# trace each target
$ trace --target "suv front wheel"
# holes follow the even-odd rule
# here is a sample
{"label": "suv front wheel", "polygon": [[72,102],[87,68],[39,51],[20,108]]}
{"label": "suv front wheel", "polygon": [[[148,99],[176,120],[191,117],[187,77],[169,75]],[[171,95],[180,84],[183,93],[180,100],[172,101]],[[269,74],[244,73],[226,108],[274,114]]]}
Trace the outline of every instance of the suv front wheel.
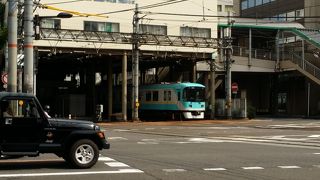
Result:
{"label": "suv front wheel", "polygon": [[99,156],[99,150],[97,146],[92,140],[87,139],[83,139],[75,142],[71,147],[69,154],[69,158],[66,159],[74,166],[78,168],[89,168],[96,164],[97,161]]}

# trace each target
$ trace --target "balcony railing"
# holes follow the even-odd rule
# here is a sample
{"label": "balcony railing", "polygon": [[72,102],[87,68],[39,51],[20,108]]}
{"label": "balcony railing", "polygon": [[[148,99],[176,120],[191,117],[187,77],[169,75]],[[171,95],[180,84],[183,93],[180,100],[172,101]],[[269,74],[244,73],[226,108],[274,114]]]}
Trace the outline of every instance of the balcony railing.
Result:
{"label": "balcony railing", "polygon": [[[251,57],[257,59],[269,60],[273,60],[275,59],[274,54],[275,54],[274,51],[262,49],[252,49],[251,52]],[[250,51],[249,51],[248,47],[233,46],[233,56],[249,57],[249,55]]]}

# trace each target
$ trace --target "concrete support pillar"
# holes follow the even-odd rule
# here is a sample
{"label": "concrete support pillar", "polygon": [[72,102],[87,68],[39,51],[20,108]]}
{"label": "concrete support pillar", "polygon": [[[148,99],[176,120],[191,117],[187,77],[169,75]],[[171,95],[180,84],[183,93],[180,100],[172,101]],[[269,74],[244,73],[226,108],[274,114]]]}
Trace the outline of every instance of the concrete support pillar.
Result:
{"label": "concrete support pillar", "polygon": [[215,88],[216,90],[215,83],[215,72],[214,63],[212,59],[211,61],[210,78],[211,79],[210,88],[210,110],[211,108],[210,115],[210,119],[214,119],[215,117]]}
{"label": "concrete support pillar", "polygon": [[122,119],[125,121],[127,121],[127,54],[128,53],[124,52],[122,60]]}
{"label": "concrete support pillar", "polygon": [[301,63],[302,67],[301,65],[302,69],[305,69],[305,50],[304,41],[302,38],[301,42],[302,40],[302,44],[300,45],[302,45],[301,49],[302,55],[301,54],[302,60],[302,65]]}
{"label": "concrete support pillar", "polygon": [[277,70],[279,69],[280,57],[280,42],[279,44],[280,38],[280,31],[279,29],[276,36],[276,42],[275,40],[276,45],[275,46],[276,50],[275,48],[276,54],[276,65],[275,69]]}
{"label": "concrete support pillar", "polygon": [[112,108],[113,97],[112,99],[113,95],[113,75],[112,60],[109,60],[108,63],[107,81],[108,97],[108,119],[111,120],[112,112],[113,106]]}
{"label": "concrete support pillar", "polygon": [[251,61],[252,63],[252,30],[253,29],[249,28],[249,53],[248,62],[248,66],[251,66],[252,65]]}
{"label": "concrete support pillar", "polygon": [[191,82],[196,82],[197,78],[196,75],[197,77],[197,73],[196,69],[197,71],[196,65],[196,61],[193,61],[192,64],[192,69],[191,78]]}

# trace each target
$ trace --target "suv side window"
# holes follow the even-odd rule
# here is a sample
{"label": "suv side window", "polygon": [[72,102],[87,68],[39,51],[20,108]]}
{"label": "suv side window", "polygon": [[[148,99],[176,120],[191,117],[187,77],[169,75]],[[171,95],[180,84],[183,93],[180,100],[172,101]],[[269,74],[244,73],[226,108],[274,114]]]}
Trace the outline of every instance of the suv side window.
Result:
{"label": "suv side window", "polygon": [[1,117],[7,118],[6,117],[25,118],[40,118],[40,115],[38,111],[38,108],[34,100],[32,99],[7,99],[1,101]]}

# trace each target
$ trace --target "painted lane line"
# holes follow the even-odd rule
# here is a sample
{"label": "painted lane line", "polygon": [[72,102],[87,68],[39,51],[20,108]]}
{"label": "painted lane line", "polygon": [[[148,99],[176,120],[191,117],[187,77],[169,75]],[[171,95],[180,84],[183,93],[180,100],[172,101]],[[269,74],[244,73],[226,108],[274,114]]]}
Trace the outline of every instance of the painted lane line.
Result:
{"label": "painted lane line", "polygon": [[311,135],[307,137],[311,138],[319,138],[320,136],[320,135]]}
{"label": "painted lane line", "polygon": [[163,169],[163,171],[168,172],[186,172],[186,170],[184,169]]}
{"label": "painted lane line", "polygon": [[286,169],[295,169],[300,168],[302,167],[296,166],[278,166],[279,168]]}
{"label": "painted lane line", "polygon": [[116,161],[114,159],[107,157],[100,157],[99,156],[98,161]]}
{"label": "painted lane line", "polygon": [[242,167],[242,169],[247,170],[256,170],[265,169],[262,167]]}
{"label": "painted lane line", "polygon": [[319,155],[320,155],[320,153],[314,153],[312,154]]}
{"label": "painted lane line", "polygon": [[223,168],[205,168],[202,170],[209,171],[224,171],[227,169]]}
{"label": "painted lane line", "polygon": [[119,162],[106,162],[105,164],[111,167],[131,167],[129,165]]}
{"label": "painted lane line", "polygon": [[33,177],[50,176],[63,176],[80,175],[88,175],[105,174],[113,174],[130,173],[142,173],[144,172],[138,169],[121,169],[117,171],[93,171],[75,172],[68,172],[50,173],[39,173],[21,174],[0,174],[0,178],[5,178],[22,177]]}
{"label": "painted lane line", "polygon": [[108,137],[109,140],[129,140],[127,138],[119,137]]}
{"label": "painted lane line", "polygon": [[124,129],[115,129],[112,131],[123,132],[127,132],[132,130]]}
{"label": "painted lane line", "polygon": [[313,167],[320,168],[320,165],[313,165]]}

